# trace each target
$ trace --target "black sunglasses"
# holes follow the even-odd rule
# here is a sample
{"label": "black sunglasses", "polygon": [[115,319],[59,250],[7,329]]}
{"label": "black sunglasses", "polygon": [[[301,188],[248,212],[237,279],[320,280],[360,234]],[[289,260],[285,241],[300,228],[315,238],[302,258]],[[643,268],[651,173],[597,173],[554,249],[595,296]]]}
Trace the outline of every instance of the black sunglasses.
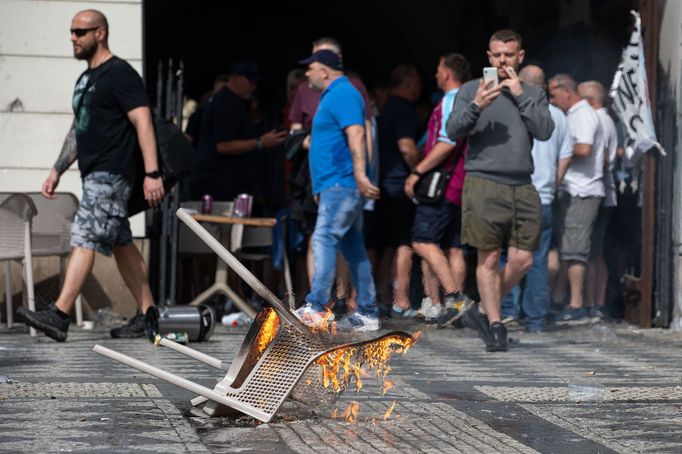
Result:
{"label": "black sunglasses", "polygon": [[94,27],[90,28],[82,28],[70,29],[70,34],[74,34],[78,37],[82,37],[91,31],[97,30],[100,27]]}

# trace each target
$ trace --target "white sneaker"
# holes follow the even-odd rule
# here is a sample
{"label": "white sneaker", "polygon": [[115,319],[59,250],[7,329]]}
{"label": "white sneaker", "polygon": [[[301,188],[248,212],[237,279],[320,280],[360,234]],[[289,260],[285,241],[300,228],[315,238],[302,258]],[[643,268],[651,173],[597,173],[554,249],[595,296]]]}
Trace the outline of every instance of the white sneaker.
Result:
{"label": "white sneaker", "polygon": [[362,315],[356,312],[357,313],[350,314],[342,318],[336,325],[337,329],[344,331],[353,331],[357,332],[374,331],[379,330],[379,319],[376,317]]}
{"label": "white sneaker", "polygon": [[415,316],[415,318],[421,319],[425,319],[426,317],[427,310],[432,306],[432,302],[430,297],[426,296],[428,297],[423,298],[422,300],[420,309],[416,311]]}
{"label": "white sneaker", "polygon": [[435,323],[442,313],[442,305],[438,304],[434,305],[432,304],[426,309],[426,313],[425,322],[428,323]]}

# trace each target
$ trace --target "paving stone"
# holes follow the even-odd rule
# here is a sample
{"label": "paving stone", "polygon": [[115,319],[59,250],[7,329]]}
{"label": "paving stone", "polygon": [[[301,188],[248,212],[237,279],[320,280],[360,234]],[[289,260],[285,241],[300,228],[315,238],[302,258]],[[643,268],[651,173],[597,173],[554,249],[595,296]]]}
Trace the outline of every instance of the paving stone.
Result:
{"label": "paving stone", "polygon": [[[18,330],[0,329],[0,374],[14,381],[0,384],[0,452],[186,452],[313,453],[336,452],[522,453],[531,452],[682,452],[682,392],[679,365],[682,359],[682,336],[658,330],[638,330],[626,325],[609,325],[616,337],[608,343],[595,336],[592,325],[536,335],[514,332],[509,353],[487,354],[475,333],[469,330],[439,329],[407,324],[408,331],[423,329],[422,340],[405,355],[394,357],[390,376],[396,386],[382,395],[380,379],[366,378],[360,393],[346,391],[335,405],[342,411],[351,401],[359,404],[358,422],[352,423],[330,418],[328,413],[288,402],[270,424],[260,424],[252,418],[210,418],[191,409],[191,393],[93,353],[92,346],[98,343],[210,387],[225,374],[165,348],[155,348],[144,339],[110,339],[106,327],[88,331],[73,329],[66,344],[56,343],[43,337],[32,338]],[[191,346],[226,361],[232,361],[247,330],[218,328],[211,341]],[[568,400],[567,381],[586,376],[605,387],[604,402],[577,404]],[[382,418],[393,401],[398,402],[387,421]]]}
{"label": "paving stone", "polygon": [[[569,398],[568,387],[508,387],[486,386],[475,386],[476,389],[500,401],[517,402],[569,402],[573,399]],[[604,389],[604,401],[626,401],[630,402],[649,401],[677,401],[682,402],[682,386],[674,387],[608,387]]]}

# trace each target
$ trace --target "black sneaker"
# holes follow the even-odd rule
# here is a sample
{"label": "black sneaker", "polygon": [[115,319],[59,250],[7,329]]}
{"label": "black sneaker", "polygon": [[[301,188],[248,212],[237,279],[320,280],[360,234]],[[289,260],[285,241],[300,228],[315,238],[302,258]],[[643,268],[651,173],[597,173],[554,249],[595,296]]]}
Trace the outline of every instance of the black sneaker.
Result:
{"label": "black sneaker", "polygon": [[454,292],[456,293],[446,295],[444,299],[444,309],[441,315],[437,320],[437,328],[444,328],[452,324],[474,305],[474,301],[469,298],[461,292]]}
{"label": "black sneaker", "polygon": [[336,320],[340,320],[348,311],[347,307],[346,300],[345,298],[337,298],[332,309],[332,311],[334,315]]}
{"label": "black sneaker", "polygon": [[486,346],[489,344],[490,333],[489,332],[489,324],[487,316],[479,311],[480,301],[471,306],[469,310],[465,311],[462,317],[462,321],[465,326],[475,330],[478,332],[480,338],[485,342]]}
{"label": "black sneaker", "polygon": [[486,351],[491,352],[504,352],[508,350],[507,329],[505,325],[499,322],[494,322],[489,328],[489,341],[486,345]]}
{"label": "black sneaker", "polygon": [[146,336],[145,325],[145,319],[141,312],[138,310],[133,318],[126,324],[120,327],[111,329],[110,334],[112,338],[137,338]]}
{"label": "black sneaker", "polygon": [[22,318],[27,325],[45,333],[49,337],[59,342],[64,342],[67,338],[68,330],[70,322],[68,315],[61,311],[54,305],[49,305],[46,309],[34,312],[22,306],[17,311],[18,316]]}

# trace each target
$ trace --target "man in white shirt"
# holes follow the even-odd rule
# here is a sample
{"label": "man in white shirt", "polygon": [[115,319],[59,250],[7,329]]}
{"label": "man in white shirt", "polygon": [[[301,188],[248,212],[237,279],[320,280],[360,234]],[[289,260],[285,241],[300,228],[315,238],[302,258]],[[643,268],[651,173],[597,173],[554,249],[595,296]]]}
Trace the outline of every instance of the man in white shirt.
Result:
{"label": "man in white shirt", "polygon": [[575,80],[567,74],[558,74],[551,79],[549,84],[550,102],[565,111],[573,140],[573,157],[562,185],[560,225],[560,259],[563,267],[567,267],[571,294],[570,303],[555,319],[559,322],[578,322],[586,319],[587,311],[584,306],[583,295],[586,267],[589,260],[592,230],[605,194],[603,181],[604,169],[604,139],[598,115],[588,102],[580,98]]}
{"label": "man in white shirt", "polygon": [[616,126],[604,104],[606,96],[606,91],[603,85],[596,81],[589,81],[579,84],[578,89],[580,96],[588,102],[592,108],[596,110],[604,136],[605,144],[604,180],[605,196],[592,232],[590,259],[587,270],[585,301],[589,317],[593,319],[601,319],[604,315],[602,310],[605,303],[605,295],[608,277],[608,269],[603,256],[606,232],[617,203],[616,188],[612,171],[615,165],[618,145],[618,136]]}
{"label": "man in white shirt", "polygon": [[[542,220],[539,246],[533,253],[533,265],[526,275],[524,286],[517,285],[503,298],[501,311],[504,318],[518,319],[522,310],[525,317],[525,327],[528,332],[537,332],[542,331],[550,306],[550,300],[548,280],[548,257],[552,236],[554,223],[552,205],[557,188],[561,183],[571,162],[573,151],[573,142],[565,114],[558,108],[550,104],[549,108],[555,127],[549,140],[541,141],[534,139],[532,153],[534,168],[532,181],[540,197],[542,206]],[[519,73],[519,78],[524,82],[536,86],[542,90],[546,91],[545,73],[539,66],[527,65]]]}

